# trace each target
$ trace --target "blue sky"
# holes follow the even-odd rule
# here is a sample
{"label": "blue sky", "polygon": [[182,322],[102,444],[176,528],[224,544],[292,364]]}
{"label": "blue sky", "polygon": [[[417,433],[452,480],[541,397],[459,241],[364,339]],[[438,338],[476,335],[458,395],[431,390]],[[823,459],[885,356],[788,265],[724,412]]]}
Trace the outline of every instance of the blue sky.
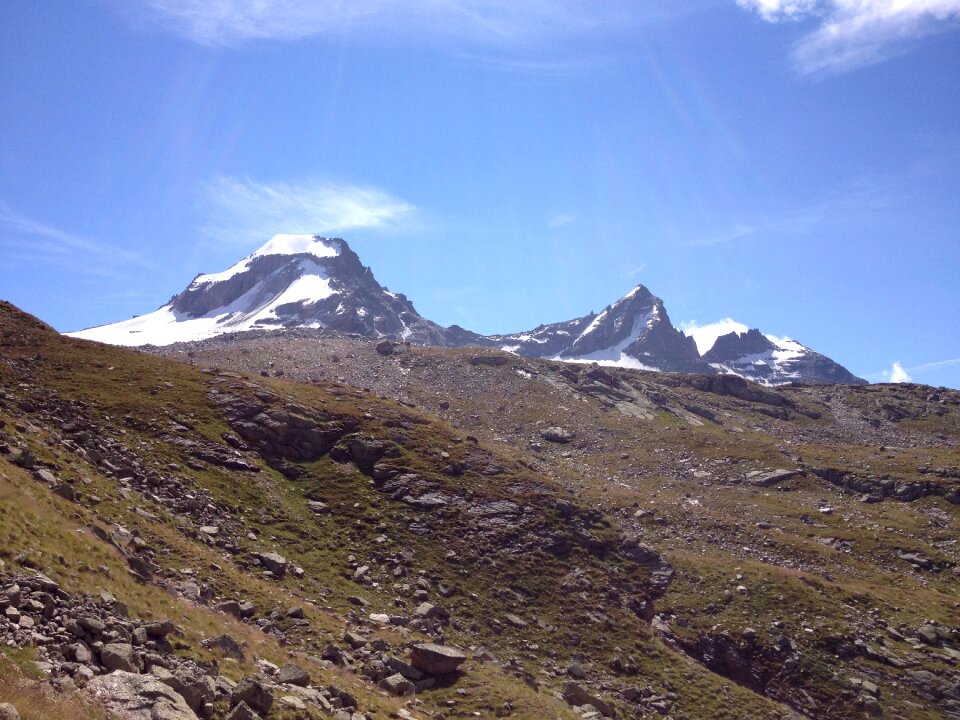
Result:
{"label": "blue sky", "polygon": [[663,299],[674,323],[703,325],[727,318],[808,344],[870,380],[910,377],[919,382],[960,388],[960,0],[582,0],[390,0],[241,2],[237,0],[5,0],[0,5],[0,295],[64,331],[120,320],[158,308],[198,273],[220,271],[282,231],[344,236],[384,285],[407,294],[425,317],[487,333],[514,331],[599,310],[641,282]]}

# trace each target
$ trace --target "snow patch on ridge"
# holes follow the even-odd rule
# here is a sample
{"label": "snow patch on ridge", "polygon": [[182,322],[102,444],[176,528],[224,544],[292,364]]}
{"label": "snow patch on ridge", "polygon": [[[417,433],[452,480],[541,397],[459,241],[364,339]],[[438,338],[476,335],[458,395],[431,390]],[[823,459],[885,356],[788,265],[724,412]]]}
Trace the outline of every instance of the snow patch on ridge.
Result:
{"label": "snow patch on ridge", "polygon": [[[237,332],[258,329],[275,329],[283,327],[277,312],[282,306],[301,303],[314,303],[336,294],[323,270],[312,260],[301,260],[298,265],[302,274],[276,295],[264,297],[264,282],[258,283],[228,305],[200,317],[194,317],[175,311],[169,304],[151,313],[118,323],[96,327],[68,334],[75,337],[116,345],[128,346],[149,345],[163,346],[175,343],[206,339],[228,332]],[[320,327],[319,323],[312,323],[307,327]]]}
{"label": "snow patch on ridge", "polygon": [[203,284],[225,281],[247,270],[254,259],[258,257],[273,255],[287,255],[308,254],[320,259],[338,256],[341,248],[323,237],[307,235],[278,234],[253,253],[221,273],[203,274],[196,277],[190,287],[196,287]]}

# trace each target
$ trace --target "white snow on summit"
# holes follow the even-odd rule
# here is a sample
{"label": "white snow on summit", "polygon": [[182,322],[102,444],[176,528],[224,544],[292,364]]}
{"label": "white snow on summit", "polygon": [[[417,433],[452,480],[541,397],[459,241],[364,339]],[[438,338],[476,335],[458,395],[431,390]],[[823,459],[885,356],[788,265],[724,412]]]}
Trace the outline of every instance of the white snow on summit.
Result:
{"label": "white snow on summit", "polygon": [[278,234],[257,250],[225,271],[218,273],[198,275],[193,281],[192,286],[227,280],[247,269],[253,259],[261,256],[307,254],[312,255],[318,258],[333,257],[339,255],[339,247],[331,243],[326,239],[318,236],[286,234]]}
{"label": "white snow on summit", "polygon": [[[258,329],[276,329],[282,327],[277,311],[281,306],[297,303],[314,303],[336,293],[321,266],[312,258],[303,258],[298,263],[299,275],[280,292],[271,296],[265,291],[266,281],[259,282],[229,304],[197,318],[177,311],[169,304],[153,312],[124,321],[66,334],[71,336],[120,346],[163,345],[207,339],[228,332],[237,332]],[[246,270],[253,258],[265,255],[310,255],[316,258],[331,257],[339,254],[339,248],[329,245],[321,239],[310,236],[278,235],[243,261],[222,273],[199,276],[190,287],[226,280]],[[315,323],[309,327],[320,327]]]}

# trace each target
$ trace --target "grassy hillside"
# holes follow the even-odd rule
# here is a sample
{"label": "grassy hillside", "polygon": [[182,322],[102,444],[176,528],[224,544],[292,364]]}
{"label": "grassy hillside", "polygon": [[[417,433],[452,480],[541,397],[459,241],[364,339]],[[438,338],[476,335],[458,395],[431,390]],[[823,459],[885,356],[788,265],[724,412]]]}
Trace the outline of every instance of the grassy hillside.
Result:
{"label": "grassy hillside", "polygon": [[[883,717],[959,717],[958,548],[960,394],[918,386],[792,387],[772,391],[745,384],[710,384],[698,376],[660,375],[554,364],[470,351],[399,347],[390,357],[374,352],[372,344],[348,337],[246,338],[171,349],[172,359],[67,339],[7,304],[0,309],[0,571],[5,582],[38,570],[58,584],[66,606],[110,595],[125,604],[132,624],[170,618],[178,628],[169,645],[175,668],[195,661],[212,678],[262,677],[277,687],[269,717],[328,716],[341,710],[308,699],[304,710],[278,701],[287,691],[268,666],[295,662],[334,706],[345,691],[367,717],[571,717],[584,696],[565,690],[569,682],[622,716],[692,718]],[[22,716],[98,717],[81,690],[66,710],[43,687],[73,690],[88,683],[57,660],[58,644],[8,630],[0,696],[29,693]],[[412,696],[397,697],[379,684],[420,640],[455,646],[468,655],[458,674],[439,677]],[[203,641],[227,633],[243,646],[243,659],[233,659]],[[200,712],[225,717],[232,701],[220,692]],[[241,619],[222,611],[226,601],[251,602],[254,615]],[[573,431],[571,442],[553,443],[540,432],[554,425]],[[779,468],[799,473],[769,484],[760,473]],[[37,682],[37,660],[55,677]],[[270,552],[286,559],[281,573]]]}

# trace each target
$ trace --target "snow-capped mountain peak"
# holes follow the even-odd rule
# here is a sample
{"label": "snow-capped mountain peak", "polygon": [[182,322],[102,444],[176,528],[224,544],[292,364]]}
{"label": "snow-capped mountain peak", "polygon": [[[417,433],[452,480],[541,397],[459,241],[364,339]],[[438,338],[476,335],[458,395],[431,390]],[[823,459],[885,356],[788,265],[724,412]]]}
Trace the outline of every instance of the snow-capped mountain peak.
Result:
{"label": "snow-capped mountain peak", "polygon": [[571,321],[544,325],[527,332],[491,337],[501,348],[521,355],[577,362],[590,362],[652,370],[687,371],[710,371],[700,360],[694,341],[676,330],[671,324],[662,301],[642,285],[637,285],[631,291],[599,313],[593,313]]}
{"label": "snow-capped mountain peak", "polygon": [[737,375],[764,384],[780,384],[793,381],[802,382],[859,383],[864,382],[835,362],[792,339],[768,334],[764,335],[757,329],[751,329],[744,332],[734,330],[718,337],[709,350],[703,354],[703,360],[718,372]]}
{"label": "snow-capped mountain peak", "polygon": [[284,256],[301,255],[308,255],[321,259],[336,256],[340,254],[343,241],[339,239],[308,235],[278,234],[254,252],[228,269],[219,273],[198,275],[193,281],[193,285],[224,281],[248,269],[253,261],[259,257],[278,255]]}
{"label": "snow-capped mountain peak", "polygon": [[403,294],[389,292],[376,281],[372,273],[342,239],[316,236],[283,234],[277,236],[239,262],[222,272],[198,275],[185,290],[154,312],[125,321],[71,333],[75,337],[128,346],[161,345],[205,339],[226,333],[293,328],[328,328],[375,337],[393,337],[446,346],[473,334],[457,329],[448,331],[423,318]]}
{"label": "snow-capped mountain peak", "polygon": [[280,234],[223,272],[197,275],[187,287],[156,311],[125,321],[71,333],[75,337],[128,346],[161,345],[202,340],[229,333],[306,328],[338,330],[372,338],[388,338],[430,345],[496,347],[519,355],[559,361],[619,366],[644,370],[735,374],[767,385],[793,381],[848,383],[864,382],[834,362],[791,339],[762,334],[730,319],[708,326],[688,328],[686,335],[673,326],[662,300],[640,284],[600,312],[535,328],[526,332],[484,337],[455,326],[446,329],[422,317],[403,294],[391,292],[378,283],[372,273],[342,239],[308,235]]}

